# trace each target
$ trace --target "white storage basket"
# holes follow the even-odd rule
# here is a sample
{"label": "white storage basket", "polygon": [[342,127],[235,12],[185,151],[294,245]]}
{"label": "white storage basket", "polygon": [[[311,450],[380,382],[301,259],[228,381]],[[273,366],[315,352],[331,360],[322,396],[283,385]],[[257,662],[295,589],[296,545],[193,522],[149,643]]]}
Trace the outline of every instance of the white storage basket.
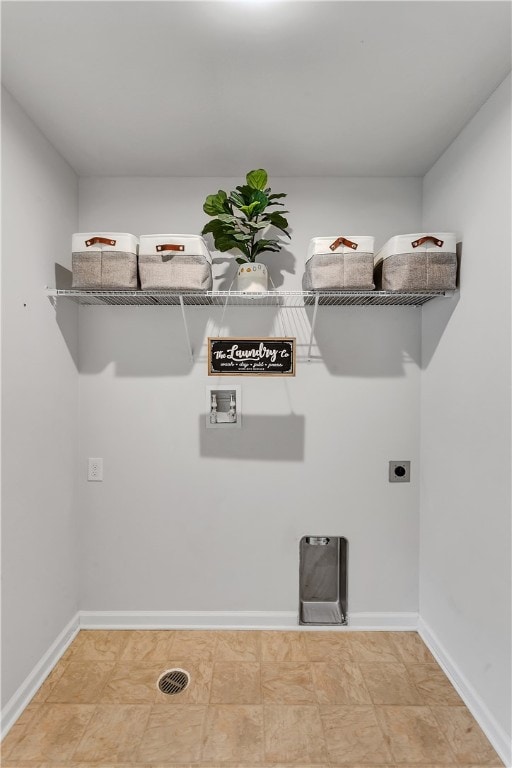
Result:
{"label": "white storage basket", "polygon": [[155,234],[140,236],[139,255],[139,271],[142,290],[207,291],[212,289],[212,281],[211,256],[203,238],[197,235],[179,234]]}
{"label": "white storage basket", "polygon": [[349,236],[317,237],[311,240],[308,250],[303,281],[304,290],[370,290],[374,288],[373,275],[374,249],[374,237],[370,236]]}
{"label": "white storage basket", "polygon": [[457,264],[456,249],[456,233],[415,233],[396,236],[387,241],[375,256],[375,280],[378,288],[383,290],[400,291],[452,290],[456,287]]}
{"label": "white storage basket", "polygon": [[137,254],[138,238],[128,233],[96,232],[92,233],[77,233],[72,236],[72,288],[87,290],[106,290],[137,289]]}

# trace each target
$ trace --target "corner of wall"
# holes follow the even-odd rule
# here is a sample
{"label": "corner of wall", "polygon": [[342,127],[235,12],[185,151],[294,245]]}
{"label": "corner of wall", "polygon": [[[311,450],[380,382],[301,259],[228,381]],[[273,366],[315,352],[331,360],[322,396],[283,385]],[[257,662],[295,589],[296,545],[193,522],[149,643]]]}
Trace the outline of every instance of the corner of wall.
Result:
{"label": "corner of wall", "polygon": [[495,734],[510,734],[511,712],[511,546],[510,513],[511,410],[510,387],[511,375],[510,186],[510,79],[509,75],[443,154],[423,179],[423,231],[456,231],[462,241],[460,292],[451,299],[432,302],[422,309],[422,371],[420,543],[420,622],[434,638],[444,657],[455,660],[451,676],[463,681],[475,714],[485,712],[488,736],[504,740]]}
{"label": "corner of wall", "polygon": [[78,222],[78,177],[5,88],[2,92],[2,189],[3,193],[2,326],[2,572],[2,688],[3,702],[10,699],[78,609],[75,569],[76,553],[76,523],[75,450],[78,429],[77,312],[76,306],[52,306],[44,290],[70,269],[70,238]]}

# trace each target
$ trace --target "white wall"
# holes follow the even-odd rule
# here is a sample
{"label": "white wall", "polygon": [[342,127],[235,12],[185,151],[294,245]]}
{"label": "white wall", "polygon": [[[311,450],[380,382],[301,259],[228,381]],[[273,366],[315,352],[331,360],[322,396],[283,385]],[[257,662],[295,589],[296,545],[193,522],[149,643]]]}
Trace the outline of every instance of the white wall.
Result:
{"label": "white wall", "polygon": [[[298,540],[302,534],[345,534],[350,545],[349,608],[352,612],[416,612],[418,605],[418,479],[420,312],[411,308],[326,308],[319,311],[315,363],[300,362],[295,379],[242,379],[245,426],[234,434],[204,428],[206,370],[203,339],[220,322],[221,310],[198,309],[189,311],[192,337],[201,360],[192,366],[188,361],[179,308],[86,308],[80,310],[80,387],[81,607],[86,610],[230,610],[295,611],[298,604]],[[293,237],[288,253],[271,261],[285,266],[284,287],[299,288],[307,242],[312,235],[374,233],[379,244],[395,231],[416,231],[421,219],[421,181],[417,179],[273,179],[274,191],[287,191]],[[201,209],[206,194],[234,183],[228,179],[89,179],[80,180],[80,231],[111,230],[137,232],[199,232],[206,218]],[[227,312],[222,332],[249,335],[282,333],[271,310],[249,309]],[[409,485],[389,485],[387,460],[399,458],[413,461],[413,482]],[[303,311],[284,313],[285,331],[303,342],[309,326]],[[104,483],[86,483],[86,457],[99,455],[105,459]],[[273,268],[274,282],[280,283],[280,268]],[[214,266],[222,273],[226,262]]]}
{"label": "white wall", "polygon": [[421,616],[504,732],[510,734],[511,629],[510,364],[511,343],[510,328],[510,80],[509,76],[424,178],[424,230],[457,230],[462,240],[461,290],[459,303],[443,307],[431,305],[424,307],[422,336],[423,354],[421,444],[422,457],[420,603]]}
{"label": "white wall", "polygon": [[[300,290],[303,270],[303,260],[310,238],[319,234],[332,235],[342,231],[348,234],[368,233],[376,235],[378,248],[390,236],[419,224],[421,215],[421,180],[414,178],[270,178],[269,182],[274,192],[288,192],[288,197],[283,200],[292,232],[292,240],[283,239],[287,246],[278,254],[263,254],[261,260],[268,265],[275,285],[285,290]],[[136,234],[186,232],[199,233],[209,218],[201,209],[206,196],[221,188],[227,191],[242,183],[242,179],[224,178],[151,178],[147,177],[109,178],[80,178],[80,225],[83,232],[89,228],[132,232]],[[231,255],[217,253],[215,259],[216,288],[221,290],[230,288],[236,265]]]}
{"label": "white wall", "polygon": [[78,212],[78,178],[6,91],[2,91],[3,176],[2,343],[3,393],[2,412],[2,704],[6,703],[77,611],[76,565],[75,486],[78,394],[77,353],[77,312],[73,306],[59,306],[57,316],[44,291],[45,285],[55,285],[55,263],[70,268],[69,237],[76,228]]}

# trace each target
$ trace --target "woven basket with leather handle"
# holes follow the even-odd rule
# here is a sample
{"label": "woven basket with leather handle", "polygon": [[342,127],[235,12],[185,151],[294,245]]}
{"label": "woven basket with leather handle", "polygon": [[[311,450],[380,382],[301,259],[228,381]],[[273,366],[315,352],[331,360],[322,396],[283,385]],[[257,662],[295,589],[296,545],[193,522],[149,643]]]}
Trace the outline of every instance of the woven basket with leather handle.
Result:
{"label": "woven basket with leather handle", "polygon": [[313,238],[309,245],[303,280],[303,289],[309,291],[322,290],[326,291],[347,290],[370,290],[374,289],[373,274],[374,252],[373,246],[375,238],[368,236],[339,236],[335,238],[329,237]]}
{"label": "woven basket with leather handle", "polygon": [[139,257],[139,271],[142,290],[156,290],[195,291],[205,292],[212,289],[212,279],[211,258],[203,238],[195,235],[143,235],[140,240]]}
{"label": "woven basket with leather handle", "polygon": [[137,289],[137,240],[135,236],[124,233],[103,233],[95,235],[91,233],[80,233],[73,235],[72,248],[72,287],[81,290],[124,290]]}
{"label": "woven basket with leather handle", "polygon": [[375,281],[378,288],[383,290],[400,291],[454,290],[456,286],[457,264],[455,236],[453,233],[441,233],[434,235],[407,235],[391,238],[375,257]]}

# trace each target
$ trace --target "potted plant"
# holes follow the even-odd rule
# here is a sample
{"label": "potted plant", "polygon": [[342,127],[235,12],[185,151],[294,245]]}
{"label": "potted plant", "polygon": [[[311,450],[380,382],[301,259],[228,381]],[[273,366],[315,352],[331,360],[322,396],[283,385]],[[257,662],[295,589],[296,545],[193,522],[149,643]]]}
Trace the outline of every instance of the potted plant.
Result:
{"label": "potted plant", "polygon": [[212,233],[216,250],[223,252],[238,250],[241,255],[235,259],[240,266],[237,275],[237,290],[252,292],[266,291],[268,284],[268,274],[265,264],[255,264],[257,257],[266,252],[278,253],[283,246],[279,239],[268,237],[266,231],[268,227],[274,227],[289,237],[288,222],[283,214],[289,212],[275,210],[274,206],[282,206],[280,199],[286,197],[286,193],[272,193],[271,187],[267,187],[268,175],[264,169],[257,169],[249,172],[246,176],[246,184],[238,186],[228,194],[224,190],[220,190],[214,195],[208,195],[202,209],[213,218],[203,227],[202,234]]}

